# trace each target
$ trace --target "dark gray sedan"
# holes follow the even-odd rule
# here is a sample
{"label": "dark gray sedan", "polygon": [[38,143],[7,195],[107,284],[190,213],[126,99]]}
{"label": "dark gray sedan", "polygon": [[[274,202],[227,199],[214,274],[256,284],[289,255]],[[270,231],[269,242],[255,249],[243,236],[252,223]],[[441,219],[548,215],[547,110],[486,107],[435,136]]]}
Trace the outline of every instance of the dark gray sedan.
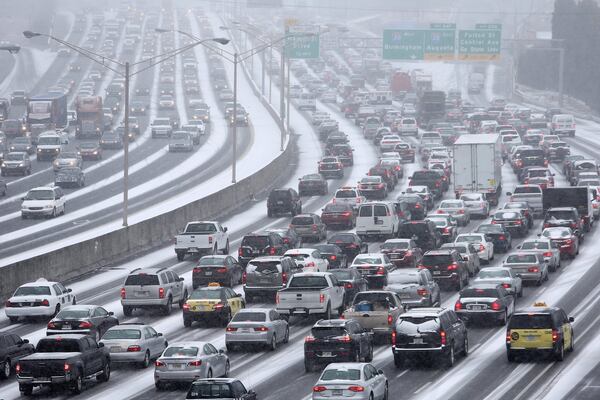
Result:
{"label": "dark gray sedan", "polygon": [[476,283],[462,290],[459,295],[459,298],[455,304],[455,311],[460,318],[468,322],[487,320],[505,325],[514,312],[515,308],[515,296],[507,291],[501,284]]}

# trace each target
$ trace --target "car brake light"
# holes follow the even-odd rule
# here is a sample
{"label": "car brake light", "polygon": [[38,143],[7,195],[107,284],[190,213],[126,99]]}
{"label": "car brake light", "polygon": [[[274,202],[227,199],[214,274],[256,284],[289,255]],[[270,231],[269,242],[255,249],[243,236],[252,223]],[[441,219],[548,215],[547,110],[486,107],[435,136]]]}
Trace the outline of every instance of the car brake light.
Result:
{"label": "car brake light", "polygon": [[573,240],[571,239],[567,239],[566,241],[565,239],[565,244],[569,245],[573,244]]}
{"label": "car brake light", "polygon": [[480,244],[479,247],[479,251],[483,251],[485,250],[485,246],[482,244]]}
{"label": "car brake light", "polygon": [[440,331],[441,346],[445,346],[447,342],[447,338],[446,333],[443,329],[442,331]]}
{"label": "car brake light", "polygon": [[220,303],[214,305],[214,309],[217,311],[222,310],[225,306],[224,304]]}
{"label": "car brake light", "polygon": [[243,272],[242,277],[242,284],[246,284],[247,280],[247,273],[245,272]]}
{"label": "car brake light", "polygon": [[548,251],[549,252],[544,252],[543,255],[545,257],[550,257],[552,256],[552,252]]}
{"label": "car brake light", "polygon": [[509,344],[511,343],[511,332],[509,329],[506,334],[506,343]]}
{"label": "car brake light", "polygon": [[213,240],[213,237],[209,235],[208,238],[208,243],[211,244],[212,244]]}
{"label": "car brake light", "polygon": [[511,288],[512,285],[508,283],[503,283],[502,286],[507,289]]}
{"label": "car brake light", "polygon": [[388,314],[388,318],[387,319],[388,325],[392,325],[393,321],[393,319],[392,315]]}
{"label": "car brake light", "polygon": [[455,307],[455,311],[461,310],[463,305],[462,304],[459,300],[457,302],[456,300]]}
{"label": "car brake light", "polygon": [[426,289],[421,288],[417,290],[417,294],[422,297],[426,297],[429,293]]}
{"label": "car brake light", "polygon": [[320,295],[320,303],[324,303],[325,301],[325,296],[322,292]]}
{"label": "car brake light", "polygon": [[352,342],[352,338],[348,335],[343,335],[337,340],[346,343]]}
{"label": "car brake light", "polygon": [[122,299],[126,299],[126,290],[125,288],[121,288],[120,293]]}
{"label": "car brake light", "polygon": [[233,332],[237,331],[238,328],[232,327],[227,327],[226,330],[226,332]]}
{"label": "car brake light", "polygon": [[391,336],[391,344],[394,345],[396,344],[396,337],[397,335],[395,331],[392,331]]}
{"label": "car brake light", "polygon": [[239,248],[238,251],[238,256],[241,256],[239,257],[243,256],[243,252],[242,248]]}
{"label": "car brake light", "polygon": [[137,345],[132,345],[127,348],[127,352],[140,352],[141,350],[141,346]]}
{"label": "car brake light", "polygon": [[501,309],[501,305],[498,301],[494,301],[491,305],[492,310],[493,310],[497,311]]}
{"label": "car brake light", "polygon": [[276,253],[276,248],[274,247],[270,247],[269,252],[270,255],[275,255]]}
{"label": "car brake light", "polygon": [[70,364],[66,363],[63,365],[63,369],[66,373],[67,372],[71,370],[71,368]]}
{"label": "car brake light", "polygon": [[189,361],[188,366],[193,366],[198,367],[202,365],[202,361],[200,360],[195,360],[190,362]]}
{"label": "car brake light", "polygon": [[450,233],[450,229],[449,227],[445,227],[444,229],[443,227],[443,231],[445,234],[449,234]]}
{"label": "car brake light", "polygon": [[422,264],[418,264],[417,267],[419,269],[425,269],[426,267],[426,266]]}
{"label": "car brake light", "polygon": [[453,271],[458,269],[459,266],[458,263],[455,262],[447,266],[447,270],[449,271]]}
{"label": "car brake light", "polygon": [[421,205],[419,204],[415,204],[414,208],[417,209],[421,208]]}
{"label": "car brake light", "polygon": [[92,324],[88,321],[84,321],[80,322],[78,327],[82,329],[88,329],[92,327]]}
{"label": "car brake light", "polygon": [[313,392],[322,392],[328,389],[324,386],[314,386],[313,388]]}
{"label": "car brake light", "polygon": [[5,303],[5,307],[7,308],[12,307],[12,303],[10,301],[6,301]]}
{"label": "car brake light", "polygon": [[364,392],[364,390],[365,390],[363,386],[352,386],[348,387],[348,390],[352,392]]}
{"label": "car brake light", "polygon": [[376,274],[379,275],[385,275],[385,268],[383,266],[379,266],[381,267],[378,267]]}
{"label": "car brake light", "polygon": [[539,268],[537,266],[533,266],[528,268],[528,272],[536,273],[539,272]]}
{"label": "car brake light", "polygon": [[15,371],[17,375],[18,374],[21,372],[21,367],[19,363],[17,363],[15,367]]}
{"label": "car brake light", "polygon": [[41,303],[42,306],[48,307],[50,304],[48,300],[46,299],[44,299]]}
{"label": "car brake light", "polygon": [[53,322],[49,322],[47,325],[47,328],[50,329],[55,329],[56,327],[56,326]]}
{"label": "car brake light", "polygon": [[158,291],[159,297],[160,298],[164,298],[165,296],[165,289],[161,287],[160,287]]}
{"label": "car brake light", "polygon": [[465,212],[465,210],[463,209],[461,209],[459,210],[458,211],[459,214],[464,214]]}
{"label": "car brake light", "polygon": [[221,273],[227,273],[227,268],[218,268],[216,272]]}
{"label": "car brake light", "polygon": [[310,335],[305,337],[305,342],[315,342],[316,340],[314,336]]}
{"label": "car brake light", "polygon": [[312,226],[312,230],[315,231],[317,231],[318,228],[316,224],[313,224]]}
{"label": "car brake light", "polygon": [[261,327],[256,327],[255,326],[254,331],[261,332],[267,332],[269,329],[268,328],[264,326],[259,326]]}
{"label": "car brake light", "polygon": [[555,343],[558,341],[559,337],[559,331],[557,329],[553,329],[552,332],[552,342]]}
{"label": "car brake light", "polygon": [[522,223],[522,221],[520,220],[516,220],[515,223],[517,225],[521,225]]}
{"label": "car brake light", "polygon": [[158,361],[155,361],[155,367],[162,367],[166,366],[164,362],[160,361],[156,360]]}

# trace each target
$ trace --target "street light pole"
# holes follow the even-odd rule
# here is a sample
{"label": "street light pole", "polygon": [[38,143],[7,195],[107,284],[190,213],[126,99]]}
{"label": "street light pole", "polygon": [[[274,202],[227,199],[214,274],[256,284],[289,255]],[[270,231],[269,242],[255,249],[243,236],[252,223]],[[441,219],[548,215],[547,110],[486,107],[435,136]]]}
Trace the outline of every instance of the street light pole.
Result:
{"label": "street light pole", "polygon": [[238,54],[236,51],[234,54],[234,63],[233,98],[233,125],[232,129],[233,143],[233,148],[232,155],[233,153],[232,168],[232,183],[236,184],[236,172],[237,150],[237,74],[238,58]]}
{"label": "street light pole", "polygon": [[285,108],[285,98],[284,100],[285,90],[285,46],[281,51],[281,57],[280,64],[281,62],[280,79],[281,77],[280,86],[280,112],[281,134],[281,140],[280,151],[284,150],[283,149],[284,138],[285,134],[284,130]]}
{"label": "street light pole", "polygon": [[123,208],[122,225],[127,228],[128,224],[128,193],[129,187],[128,183],[129,167],[129,121],[130,99],[130,62],[125,62],[125,87],[124,91],[125,101],[124,128],[124,137],[123,146],[124,150],[123,165],[124,176],[123,174]]}
{"label": "street light pole", "polygon": [[[286,112],[286,117],[287,125],[286,129],[289,135],[290,129],[290,63],[288,59],[287,68],[286,90],[287,105]],[[283,151],[284,143],[283,143],[285,139],[282,135],[281,147],[280,145],[280,150]]]}

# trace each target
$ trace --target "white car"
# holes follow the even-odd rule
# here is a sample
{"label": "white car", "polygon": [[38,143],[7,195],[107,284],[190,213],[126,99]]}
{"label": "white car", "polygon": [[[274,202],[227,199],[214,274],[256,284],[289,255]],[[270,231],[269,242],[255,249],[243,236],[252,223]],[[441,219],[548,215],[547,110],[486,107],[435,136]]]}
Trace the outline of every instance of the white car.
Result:
{"label": "white car", "polygon": [[516,248],[525,252],[534,252],[543,256],[545,261],[548,265],[549,271],[554,272],[561,266],[561,258],[559,246],[547,237],[540,237],[533,239],[526,239]]}
{"label": "white car", "polygon": [[384,135],[379,143],[381,152],[392,151],[393,151],[397,144],[402,143],[402,142],[401,138],[397,135]]}
{"label": "white car", "polygon": [[450,214],[458,221],[459,225],[466,226],[470,221],[470,212],[463,200],[442,200],[438,208],[437,213],[442,214]]}
{"label": "white car", "polygon": [[332,200],[332,203],[337,204],[348,204],[355,208],[356,208],[366,201],[366,197],[361,194],[357,188],[353,187],[342,187],[336,191]]}
{"label": "white car", "polygon": [[481,270],[475,278],[473,282],[474,285],[481,283],[489,283],[500,284],[510,293],[517,297],[521,297],[523,293],[522,280],[510,267],[489,267]]}
{"label": "white car", "polygon": [[65,206],[66,200],[62,190],[59,186],[54,187],[39,187],[31,189],[23,199],[21,206],[21,217],[24,219],[31,217],[56,217],[65,213]]}
{"label": "white car", "polygon": [[287,256],[295,260],[297,266],[303,269],[303,272],[327,272],[329,265],[328,259],[323,259],[319,251],[315,249],[309,248],[299,248],[297,249],[291,249],[285,252],[284,256]]}
{"label": "white car", "polygon": [[482,233],[466,233],[464,234],[459,234],[455,240],[455,243],[461,243],[465,242],[474,244],[478,254],[479,258],[487,263],[494,259],[494,247],[493,243],[489,237]]}
{"label": "white car", "polygon": [[402,118],[399,123],[397,127],[398,132],[402,135],[408,135],[412,134],[416,137],[418,134],[418,127],[416,119],[412,118]]}
{"label": "white car", "polygon": [[172,96],[168,95],[164,95],[160,97],[159,102],[159,108],[164,109],[171,109],[175,108],[175,102]]}
{"label": "white car", "polygon": [[483,218],[487,218],[489,215],[489,202],[485,198],[485,196],[481,193],[465,193],[460,196],[460,200],[464,201],[471,215],[477,215]]}
{"label": "white car", "polygon": [[16,323],[20,317],[24,318],[37,317],[51,317],[60,311],[61,307],[76,304],[76,298],[71,289],[66,288],[59,282],[52,282],[40,277],[36,282],[27,283],[19,287],[9,299],[5,302],[5,312],[11,323]]}

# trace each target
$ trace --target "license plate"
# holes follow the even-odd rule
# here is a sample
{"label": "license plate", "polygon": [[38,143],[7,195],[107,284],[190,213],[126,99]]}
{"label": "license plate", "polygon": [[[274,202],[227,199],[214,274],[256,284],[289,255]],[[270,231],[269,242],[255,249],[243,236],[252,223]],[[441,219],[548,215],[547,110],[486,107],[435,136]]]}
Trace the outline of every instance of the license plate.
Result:
{"label": "license plate", "polygon": [[331,352],[323,352],[320,354],[324,357],[331,357],[333,356]]}
{"label": "license plate", "polygon": [[261,279],[258,281],[262,284],[266,284],[270,283],[270,280],[267,278],[263,278],[265,279]]}
{"label": "license plate", "polygon": [[404,293],[400,294],[400,298],[403,299],[407,299],[411,298],[411,295],[409,294],[402,294]]}
{"label": "license plate", "polygon": [[205,271],[205,275],[207,276],[211,276],[213,274],[212,271]]}
{"label": "license plate", "polygon": [[240,328],[239,331],[242,332],[247,333],[252,331],[252,329],[250,328]]}
{"label": "license plate", "polygon": [[276,204],[281,205],[283,205],[283,201],[277,201]]}
{"label": "license plate", "polygon": [[341,390],[343,389],[333,389],[332,391],[332,395],[336,396],[337,394],[337,396],[341,396],[343,391]]}
{"label": "license plate", "polygon": [[441,275],[441,271],[433,271],[433,275]]}
{"label": "license plate", "polygon": [[110,352],[113,353],[117,353],[122,352],[122,348],[117,346],[114,346],[110,347]]}
{"label": "license plate", "polygon": [[72,328],[72,326],[70,325],[63,325],[61,329],[64,330],[71,330]]}
{"label": "license plate", "polygon": [[474,310],[483,310],[484,308],[484,306],[482,305],[475,305],[471,306],[471,309]]}
{"label": "license plate", "polygon": [[206,306],[198,305],[200,306],[194,306],[193,309],[195,311],[202,311],[206,309]]}
{"label": "license plate", "polygon": [[414,344],[423,344],[424,342],[422,338],[414,338],[412,342]]}
{"label": "license plate", "polygon": [[149,292],[143,291],[136,291],[135,294],[138,297],[142,297],[147,296],[145,295]]}
{"label": "license plate", "polygon": [[526,341],[533,341],[537,340],[537,337],[532,335],[527,335],[529,336],[525,336]]}
{"label": "license plate", "polygon": [[393,259],[397,259],[401,258],[400,255],[396,254],[390,254],[390,258]]}
{"label": "license plate", "polygon": [[186,364],[177,363],[179,364],[171,364],[171,368],[174,369],[183,369],[185,365]]}

